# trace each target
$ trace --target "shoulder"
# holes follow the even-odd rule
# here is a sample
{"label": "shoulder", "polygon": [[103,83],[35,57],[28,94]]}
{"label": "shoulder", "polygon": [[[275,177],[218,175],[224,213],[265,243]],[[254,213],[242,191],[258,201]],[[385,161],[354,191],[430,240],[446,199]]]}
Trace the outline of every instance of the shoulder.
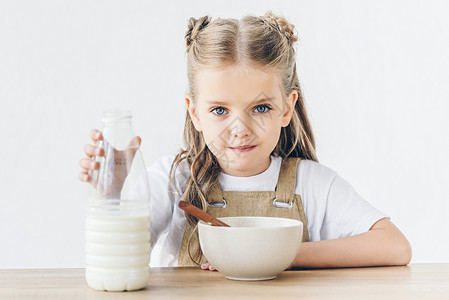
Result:
{"label": "shoulder", "polygon": [[320,163],[311,160],[301,159],[298,165],[296,179],[295,193],[301,195],[305,202],[320,202],[324,199],[326,199],[333,183],[338,176],[338,173],[330,168]]}
{"label": "shoulder", "polygon": [[311,241],[340,238],[357,234],[368,231],[371,226],[378,220],[386,215],[377,209],[359,195],[350,183],[340,176],[337,172],[322,164],[311,160],[302,159],[298,165],[297,176],[295,193],[300,194],[308,220],[309,232]]}
{"label": "shoulder", "polygon": [[337,176],[337,172],[326,166],[320,163],[311,160],[305,159],[301,159],[298,165],[297,172],[297,183],[301,182],[305,182],[314,183],[320,185],[325,185],[329,186],[332,182]]}
{"label": "shoulder", "polygon": [[[169,174],[176,156],[176,154],[169,154],[159,158],[149,165],[147,169],[149,173],[156,173]],[[173,168],[176,168],[172,171],[175,172],[176,176],[188,176],[190,172],[186,162],[184,159],[178,166]]]}
{"label": "shoulder", "polygon": [[[156,182],[165,186],[169,183],[170,175],[170,171],[176,156],[176,154],[169,154],[159,158],[149,165],[147,169],[147,173],[149,178],[150,185],[152,181],[154,185]],[[171,174],[172,178],[175,180],[177,187],[182,187],[190,174],[190,170],[186,161],[182,160],[177,166],[173,166],[173,170]]]}

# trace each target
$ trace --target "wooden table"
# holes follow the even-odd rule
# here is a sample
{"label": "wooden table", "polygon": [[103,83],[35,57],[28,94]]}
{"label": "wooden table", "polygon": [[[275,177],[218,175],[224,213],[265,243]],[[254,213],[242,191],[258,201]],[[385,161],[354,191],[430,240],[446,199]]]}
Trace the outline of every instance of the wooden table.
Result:
{"label": "wooden table", "polygon": [[96,291],[87,286],[84,277],[85,269],[44,269],[0,270],[0,299],[157,299],[196,299],[200,298],[217,299],[231,298],[235,300],[244,299],[367,299],[449,299],[449,264],[412,264],[405,267],[383,267],[361,268],[283,271],[276,280],[251,282],[227,280],[220,272],[205,271],[195,268],[151,268],[151,279],[147,288],[139,291],[129,292],[106,292]]}

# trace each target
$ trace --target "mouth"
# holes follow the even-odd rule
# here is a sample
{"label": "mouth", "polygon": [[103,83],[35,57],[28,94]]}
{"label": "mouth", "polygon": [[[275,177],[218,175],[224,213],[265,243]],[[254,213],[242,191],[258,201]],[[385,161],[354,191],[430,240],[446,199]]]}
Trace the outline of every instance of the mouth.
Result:
{"label": "mouth", "polygon": [[250,151],[256,147],[256,145],[243,145],[241,146],[235,147],[231,147],[229,148],[238,152],[246,152]]}

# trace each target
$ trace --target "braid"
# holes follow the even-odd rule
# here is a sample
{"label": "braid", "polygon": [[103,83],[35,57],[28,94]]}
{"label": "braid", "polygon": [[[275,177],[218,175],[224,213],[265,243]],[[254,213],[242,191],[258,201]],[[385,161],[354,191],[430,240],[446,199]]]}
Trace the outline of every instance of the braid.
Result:
{"label": "braid", "polygon": [[200,31],[206,27],[210,22],[212,18],[206,15],[198,19],[193,18],[192,16],[189,20],[188,28],[185,34],[185,38],[187,49],[187,53],[190,49],[191,45],[195,40]]}
{"label": "braid", "polygon": [[284,17],[280,17],[276,15],[271,11],[267,11],[261,18],[262,20],[274,29],[280,32],[287,40],[289,45],[291,46],[295,42],[299,39],[298,38],[294,31],[295,30],[295,26],[294,25],[289,23]]}

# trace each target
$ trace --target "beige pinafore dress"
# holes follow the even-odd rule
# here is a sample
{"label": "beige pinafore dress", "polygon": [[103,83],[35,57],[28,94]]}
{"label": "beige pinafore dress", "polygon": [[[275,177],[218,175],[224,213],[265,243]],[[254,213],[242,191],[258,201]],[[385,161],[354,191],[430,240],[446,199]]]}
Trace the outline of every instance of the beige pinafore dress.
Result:
{"label": "beige pinafore dress", "polygon": [[[295,219],[303,222],[303,242],[309,241],[308,229],[307,222],[302,201],[300,195],[295,194],[297,168],[300,158],[293,157],[283,158],[281,165],[278,180],[275,191],[221,191],[218,183],[213,185],[206,198],[208,202],[207,212],[216,217],[253,216],[276,217]],[[183,236],[178,259],[178,266],[197,266],[194,261],[190,258],[188,250],[189,240],[193,232],[195,232],[190,241],[190,252],[192,256],[200,249],[196,227],[186,222],[185,231]],[[199,263],[206,263],[205,255],[202,255]]]}

